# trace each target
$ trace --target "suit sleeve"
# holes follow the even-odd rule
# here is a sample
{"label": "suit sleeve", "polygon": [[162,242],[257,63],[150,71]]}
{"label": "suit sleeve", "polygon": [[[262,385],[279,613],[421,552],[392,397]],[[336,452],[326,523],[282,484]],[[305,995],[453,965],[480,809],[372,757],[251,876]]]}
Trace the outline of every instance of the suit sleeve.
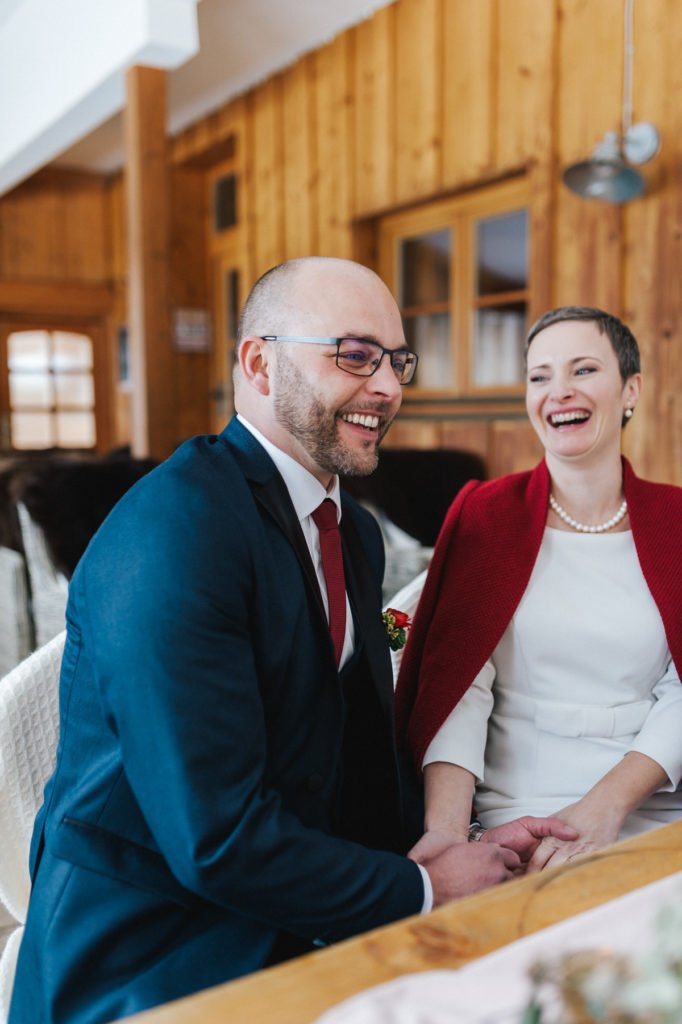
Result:
{"label": "suit sleeve", "polygon": [[278,709],[264,705],[253,637],[259,635],[264,645],[277,642],[277,622],[254,621],[253,594],[266,570],[253,555],[253,523],[246,512],[210,518],[199,502],[188,500],[181,506],[156,494],[153,506],[142,488],[128,532],[119,528],[97,555],[88,559],[71,597],[84,619],[103,707],[110,727],[116,732],[127,780],[158,847],[177,879],[187,890],[215,904],[308,939],[328,943],[420,911],[425,891],[417,865],[395,854],[371,850],[306,826],[283,807],[280,792],[264,783],[269,718]]}

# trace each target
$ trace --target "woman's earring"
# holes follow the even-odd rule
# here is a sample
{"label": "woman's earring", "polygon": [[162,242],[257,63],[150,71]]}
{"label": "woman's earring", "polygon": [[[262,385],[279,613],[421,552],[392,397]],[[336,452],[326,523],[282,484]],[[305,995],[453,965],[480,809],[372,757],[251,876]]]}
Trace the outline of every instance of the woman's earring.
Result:
{"label": "woman's earring", "polygon": [[624,412],[625,417],[629,419],[631,418],[633,414],[633,410],[631,407],[627,407]]}

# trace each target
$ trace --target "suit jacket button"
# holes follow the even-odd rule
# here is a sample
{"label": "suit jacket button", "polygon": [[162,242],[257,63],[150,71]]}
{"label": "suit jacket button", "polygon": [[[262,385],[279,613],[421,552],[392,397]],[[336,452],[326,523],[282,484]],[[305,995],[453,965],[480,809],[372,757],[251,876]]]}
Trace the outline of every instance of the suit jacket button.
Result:
{"label": "suit jacket button", "polygon": [[313,773],[306,779],[306,786],[309,792],[316,794],[320,792],[324,785],[324,778],[321,774]]}

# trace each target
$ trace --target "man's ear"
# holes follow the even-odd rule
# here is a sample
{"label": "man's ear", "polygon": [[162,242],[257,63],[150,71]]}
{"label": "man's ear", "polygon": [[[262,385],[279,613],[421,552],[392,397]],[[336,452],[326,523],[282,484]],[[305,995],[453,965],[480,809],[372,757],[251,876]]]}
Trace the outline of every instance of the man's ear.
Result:
{"label": "man's ear", "polygon": [[270,394],[269,365],[267,345],[261,338],[253,336],[243,339],[239,348],[238,357],[240,367],[246,381],[257,391],[262,395]]}

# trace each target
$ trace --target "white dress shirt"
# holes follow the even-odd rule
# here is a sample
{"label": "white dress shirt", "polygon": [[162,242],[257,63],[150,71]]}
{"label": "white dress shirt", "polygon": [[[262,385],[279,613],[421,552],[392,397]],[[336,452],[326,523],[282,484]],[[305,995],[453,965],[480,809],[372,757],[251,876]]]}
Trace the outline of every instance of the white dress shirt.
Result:
{"label": "white dress shirt", "polygon": [[[297,461],[277,447],[250,423],[238,413],[237,419],[256,439],[268,453],[283,479],[300,523],[316,572],[326,612],[328,617],[328,603],[327,590],[322,565],[318,530],[311,515],[326,497],[335,502],[339,522],[342,515],[339,478],[334,474],[328,490],[306,469]],[[348,597],[346,593],[346,630],[340,668],[347,663],[354,650],[354,628]],[[433,905],[433,893],[430,878],[425,868],[418,864],[422,876],[425,892],[422,913],[430,911]]]}

